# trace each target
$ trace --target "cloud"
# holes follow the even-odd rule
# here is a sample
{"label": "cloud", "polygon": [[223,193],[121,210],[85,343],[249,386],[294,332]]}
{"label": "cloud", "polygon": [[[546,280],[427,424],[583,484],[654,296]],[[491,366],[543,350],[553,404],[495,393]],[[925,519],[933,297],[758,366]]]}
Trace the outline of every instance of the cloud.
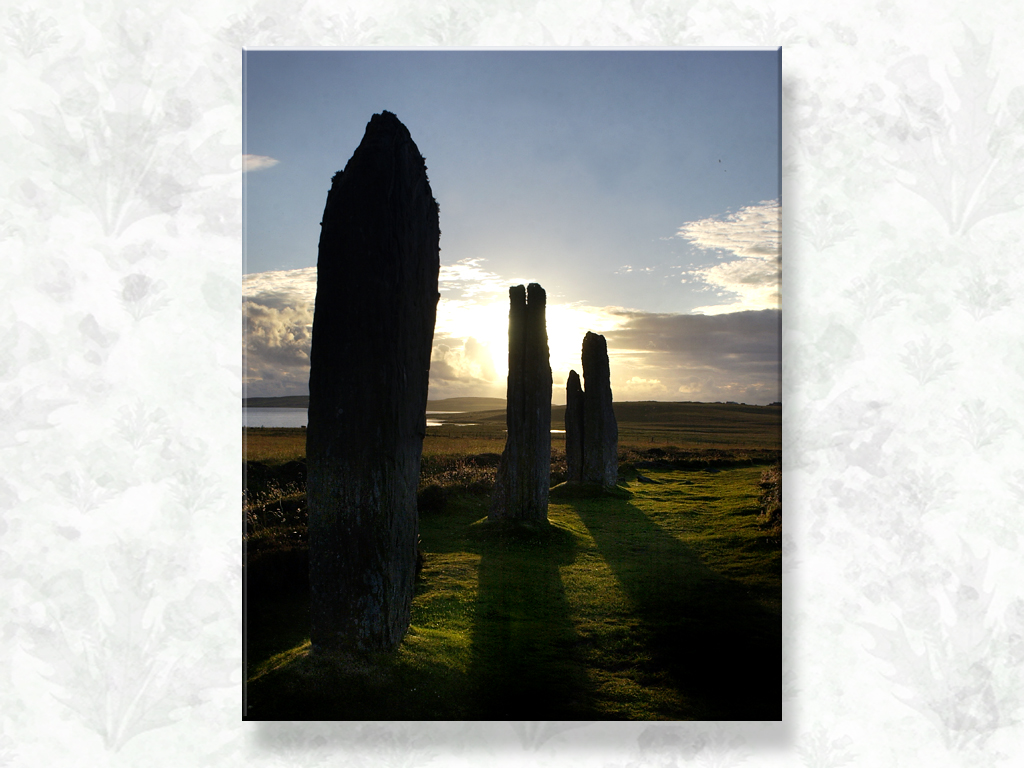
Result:
{"label": "cloud", "polygon": [[462,385],[466,389],[475,388],[490,389],[498,385],[504,386],[504,378],[497,375],[491,350],[472,336],[465,339],[456,339],[448,337],[439,338],[435,336],[431,362],[431,384],[444,382],[449,385],[455,383]]}
{"label": "cloud", "polygon": [[439,290],[442,296],[451,301],[468,301],[476,303],[485,300],[492,300],[502,296],[507,297],[509,285],[528,284],[530,280],[523,278],[506,278],[483,268],[484,258],[467,258],[450,265],[441,265],[439,277]]}
{"label": "cloud", "polygon": [[247,172],[263,170],[273,167],[279,163],[277,159],[267,156],[247,154],[243,156],[243,171]]}
{"label": "cloud", "polygon": [[605,334],[608,345],[614,397],[619,400],[648,399],[715,401],[731,400],[756,404],[766,404],[780,399],[779,311],[775,310],[747,311],[713,315],[689,315],[657,314],[621,310],[622,326]]}
{"label": "cloud", "polygon": [[316,285],[316,267],[297,270],[270,272],[247,275],[243,278],[243,296],[245,379],[247,396],[269,396],[308,393],[309,355]]}
{"label": "cloud", "polygon": [[[564,403],[566,378],[570,369],[581,371],[580,355],[583,335],[589,330],[607,337],[615,400],[663,400],[734,401],[763,404],[779,400],[779,310],[767,310],[683,315],[647,313],[619,307],[596,307],[578,304],[548,304],[547,321],[554,387],[554,403]],[[431,399],[464,395],[504,397],[507,371],[508,281],[501,280],[477,264],[463,264],[447,278],[459,283],[461,299],[440,299],[434,336],[430,377]],[[312,319],[316,285],[316,268],[246,275],[243,282],[247,395],[264,396],[307,393]],[[483,287],[472,285],[473,274],[479,274]]]}
{"label": "cloud", "polygon": [[717,303],[699,307],[692,311],[702,314],[718,314],[779,307],[780,255],[780,207],[776,201],[764,201],[723,217],[714,217],[684,224],[677,232],[678,237],[688,240],[701,249],[719,252],[720,257],[729,254],[732,258],[726,262],[689,271],[686,276],[701,282],[723,299]]}

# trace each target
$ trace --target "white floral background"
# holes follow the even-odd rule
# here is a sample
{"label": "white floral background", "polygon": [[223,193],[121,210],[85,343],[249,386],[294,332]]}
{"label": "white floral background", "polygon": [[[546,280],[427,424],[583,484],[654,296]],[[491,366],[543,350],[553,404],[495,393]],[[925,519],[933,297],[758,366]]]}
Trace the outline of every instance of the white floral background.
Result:
{"label": "white floral background", "polygon": [[[427,4],[389,0],[177,0],[4,3],[0,36],[0,319],[0,766],[557,766],[1015,766],[1024,758],[1024,560],[1022,554],[1024,378],[1024,56],[1024,14],[1016,1],[884,0],[860,3],[628,0],[456,0]],[[240,357],[242,46],[783,46],[785,575],[783,723],[246,723],[241,720]]]}

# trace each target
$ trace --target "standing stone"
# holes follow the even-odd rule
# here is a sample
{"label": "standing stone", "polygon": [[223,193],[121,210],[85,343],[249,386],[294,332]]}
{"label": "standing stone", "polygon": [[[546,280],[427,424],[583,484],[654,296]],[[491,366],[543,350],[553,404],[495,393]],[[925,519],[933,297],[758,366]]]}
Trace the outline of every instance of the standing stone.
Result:
{"label": "standing stone", "polygon": [[603,336],[589,332],[584,337],[582,348],[582,360],[584,380],[583,460],[583,481],[609,487],[616,485],[618,474],[617,439],[617,422],[613,410],[609,362],[606,341]]}
{"label": "standing stone", "polygon": [[550,429],[552,382],[545,317],[546,295],[541,285],[531,283],[526,290],[522,285],[510,287],[509,344],[506,417],[507,427],[506,445],[500,460],[488,519],[546,522],[550,481]]}
{"label": "standing stone", "polygon": [[416,498],[423,436],[432,340],[438,298],[439,232],[438,208],[429,186],[424,161],[405,126],[392,113],[373,115],[360,144],[344,169],[333,177],[321,225],[316,298],[312,335],[307,441],[309,533],[312,641],[314,652],[326,648],[357,652],[392,649],[401,642],[409,626],[417,553],[418,525]]}
{"label": "standing stone", "polygon": [[571,369],[568,378],[566,392],[566,410],[565,415],[567,478],[567,482],[581,482],[583,478],[583,444],[584,404],[585,396],[577,372]]}

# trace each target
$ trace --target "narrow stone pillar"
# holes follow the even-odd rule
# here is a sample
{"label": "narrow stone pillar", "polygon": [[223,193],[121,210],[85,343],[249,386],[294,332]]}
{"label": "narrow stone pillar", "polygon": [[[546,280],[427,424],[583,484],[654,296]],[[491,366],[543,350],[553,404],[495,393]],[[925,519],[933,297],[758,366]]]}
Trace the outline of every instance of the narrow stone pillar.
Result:
{"label": "narrow stone pillar", "polygon": [[373,115],[360,144],[342,172],[334,175],[321,224],[316,298],[312,336],[307,451],[312,649],[367,651],[392,649],[400,643],[408,628],[414,586],[418,531],[416,496],[423,439],[430,358],[438,292],[440,222],[422,158],[406,127],[390,112]]}
{"label": "narrow stone pillar", "polygon": [[499,463],[488,519],[546,522],[550,481],[550,429],[552,382],[546,327],[546,294],[540,285],[531,283],[526,290],[522,285],[510,288],[508,380],[506,413],[507,431],[506,445]]}
{"label": "narrow stone pillar", "polygon": [[585,395],[584,400],[583,451],[583,481],[590,483],[599,483],[603,486],[610,487],[616,484],[618,475],[617,438],[617,424],[612,405],[612,394],[610,384],[610,370],[605,337],[588,331],[584,338],[582,348],[582,359]]}
{"label": "narrow stone pillar", "polygon": [[581,482],[583,478],[584,414],[584,394],[579,377],[575,370],[571,370],[568,377],[566,389],[566,410],[565,415],[567,478],[567,482]]}

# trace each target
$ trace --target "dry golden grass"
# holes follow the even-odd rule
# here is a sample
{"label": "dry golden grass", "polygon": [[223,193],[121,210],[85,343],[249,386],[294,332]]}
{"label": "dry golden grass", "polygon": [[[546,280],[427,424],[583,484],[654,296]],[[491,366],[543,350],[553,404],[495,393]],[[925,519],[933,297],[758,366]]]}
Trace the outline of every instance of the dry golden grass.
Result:
{"label": "dry golden grass", "polygon": [[243,428],[243,458],[247,461],[257,461],[269,465],[273,465],[304,458],[306,454],[306,430],[290,428]]}

